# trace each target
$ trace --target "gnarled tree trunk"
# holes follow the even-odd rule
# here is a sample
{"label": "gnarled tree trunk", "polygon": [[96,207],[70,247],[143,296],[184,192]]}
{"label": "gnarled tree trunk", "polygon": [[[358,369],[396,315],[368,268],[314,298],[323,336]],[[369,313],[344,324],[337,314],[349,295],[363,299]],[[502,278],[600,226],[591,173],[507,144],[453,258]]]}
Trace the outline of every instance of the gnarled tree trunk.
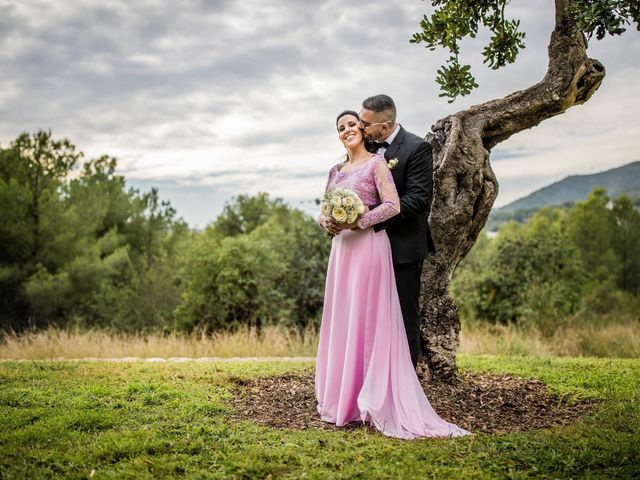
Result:
{"label": "gnarled tree trunk", "polygon": [[460,322],[457,308],[449,293],[452,274],[459,261],[469,252],[485,224],[498,192],[498,183],[489,161],[491,148],[519,131],[533,127],[546,119],[564,112],[570,107],[586,102],[600,85],[605,75],[604,67],[596,60],[587,57],[585,37],[577,29],[569,10],[570,0],[556,0],[556,24],[548,47],[549,61],[547,73],[541,82],[503,98],[472,107],[438,121],[427,136],[433,147],[434,163],[434,193],[429,222],[436,251],[425,259],[422,277],[421,322],[424,351],[420,366],[427,375],[443,380],[454,379],[456,371],[456,351],[459,345]]}

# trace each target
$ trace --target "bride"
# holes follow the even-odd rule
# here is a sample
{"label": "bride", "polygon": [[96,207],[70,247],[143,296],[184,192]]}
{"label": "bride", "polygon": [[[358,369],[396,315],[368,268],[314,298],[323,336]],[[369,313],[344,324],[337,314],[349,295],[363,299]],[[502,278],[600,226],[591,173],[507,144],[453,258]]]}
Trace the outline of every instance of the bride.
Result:
{"label": "bride", "polygon": [[357,420],[370,423],[387,436],[408,439],[423,437],[449,437],[466,435],[471,433],[444,420],[434,411],[422,389],[412,364],[395,281],[389,240],[385,230],[375,233],[372,225],[387,220],[400,212],[398,195],[386,160],[380,155],[369,153],[365,148],[358,113],[344,110],[336,119],[339,138],[347,150],[346,160],[330,169],[326,192],[339,188],[347,188],[356,192],[365,205],[378,205],[350,224],[338,224],[328,216],[320,214],[319,225],[333,236],[328,268],[315,376],[315,386],[318,412],[323,420],[341,426]]}

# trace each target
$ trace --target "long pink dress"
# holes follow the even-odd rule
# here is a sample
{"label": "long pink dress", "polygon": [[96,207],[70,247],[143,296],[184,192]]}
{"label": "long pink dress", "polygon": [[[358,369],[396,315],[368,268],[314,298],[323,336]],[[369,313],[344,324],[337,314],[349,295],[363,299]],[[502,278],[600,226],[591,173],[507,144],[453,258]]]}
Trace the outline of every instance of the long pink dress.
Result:
{"label": "long pink dress", "polygon": [[315,387],[319,413],[323,420],[341,426],[353,421],[361,421],[371,423],[386,436],[408,439],[423,437],[448,437],[465,435],[471,433],[441,419],[431,406],[420,384],[412,364],[395,282],[390,244],[385,230],[375,233],[371,226],[392,217],[399,209],[399,199],[391,174],[383,157],[375,154],[365,165],[356,170],[341,172],[336,165],[330,171],[327,189],[348,188],[355,190],[366,205],[381,204],[361,217],[358,223],[360,230],[345,230],[333,238],[328,268],[315,377]]}

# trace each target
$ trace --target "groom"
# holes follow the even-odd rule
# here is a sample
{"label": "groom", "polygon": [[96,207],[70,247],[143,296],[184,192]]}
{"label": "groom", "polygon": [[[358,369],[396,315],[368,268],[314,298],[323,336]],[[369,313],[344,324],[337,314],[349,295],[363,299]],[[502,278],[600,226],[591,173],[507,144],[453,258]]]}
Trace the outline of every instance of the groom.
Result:
{"label": "groom", "polygon": [[392,99],[386,95],[376,95],[363,100],[360,116],[361,128],[367,141],[369,151],[383,155],[389,165],[400,199],[400,214],[384,222],[374,226],[375,232],[386,229],[391,245],[397,288],[413,364],[416,368],[421,346],[419,307],[420,281],[423,261],[428,251],[435,251],[427,223],[431,202],[433,187],[433,166],[431,145],[412,133],[408,132],[396,122],[396,108]]}

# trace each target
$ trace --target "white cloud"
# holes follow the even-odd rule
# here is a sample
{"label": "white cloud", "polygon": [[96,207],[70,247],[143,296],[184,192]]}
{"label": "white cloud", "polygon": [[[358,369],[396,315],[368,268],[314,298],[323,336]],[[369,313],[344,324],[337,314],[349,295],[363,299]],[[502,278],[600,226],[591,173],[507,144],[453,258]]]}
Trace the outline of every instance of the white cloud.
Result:
{"label": "white cloud", "polygon": [[[464,59],[470,62],[482,88],[451,106],[439,96],[434,74],[448,53],[432,52],[408,42],[429,2],[330,0],[311,3],[277,0],[267,3],[256,0],[144,2],[71,0],[66,2],[0,0],[0,140],[4,145],[24,130],[51,129],[56,136],[68,137],[91,157],[106,153],[120,158],[120,171],[139,186],[157,183],[188,220],[201,226],[220,212],[224,200],[233,194],[266,191],[293,201],[320,196],[330,167],[342,153],[334,128],[335,114],[346,108],[358,109],[363,97],[384,92],[395,98],[404,127],[423,136],[437,119],[472,105],[527,87],[541,79],[546,69],[546,46],[553,23],[552,1],[540,0],[510,3],[507,14],[521,18],[528,42],[516,64],[496,72],[483,67],[480,53],[487,33],[465,43]],[[640,106],[639,65],[628,60],[640,57],[640,35],[631,30],[625,36],[592,43],[591,53],[608,67],[608,77],[592,101],[513,137],[493,150],[493,164],[502,185],[498,205],[568,174],[604,169],[638,159],[640,120],[634,111]]]}

